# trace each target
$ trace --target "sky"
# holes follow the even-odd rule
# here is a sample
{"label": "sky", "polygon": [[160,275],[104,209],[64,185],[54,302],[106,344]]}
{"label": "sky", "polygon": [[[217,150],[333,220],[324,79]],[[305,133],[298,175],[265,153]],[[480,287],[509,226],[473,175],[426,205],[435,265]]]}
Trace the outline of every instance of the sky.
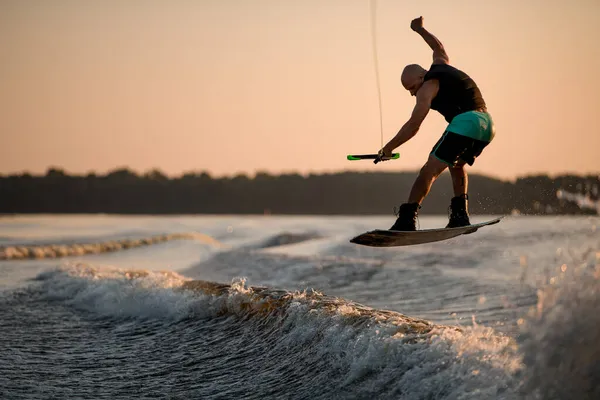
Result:
{"label": "sky", "polygon": [[[469,74],[479,86],[496,125],[496,137],[469,171],[505,179],[534,174],[600,174],[600,129],[596,119],[600,111],[600,2],[596,0],[454,0],[408,1],[386,0],[86,0],[0,0],[0,174],[45,172],[49,167],[59,167],[72,174],[103,173],[125,166],[141,174],[156,168],[170,176],[204,170],[215,176],[252,175],[257,172],[306,174],[345,171],[414,171],[421,167],[447,124],[439,113],[431,110],[416,137],[397,149],[401,159],[375,165],[370,161],[346,161],[346,154],[377,152],[390,139],[410,116],[415,100],[399,83],[403,66],[415,62],[429,68],[432,51],[410,27],[410,20],[423,15],[425,27],[440,39],[449,54],[451,64]],[[380,120],[376,70],[379,75],[383,125]]]}

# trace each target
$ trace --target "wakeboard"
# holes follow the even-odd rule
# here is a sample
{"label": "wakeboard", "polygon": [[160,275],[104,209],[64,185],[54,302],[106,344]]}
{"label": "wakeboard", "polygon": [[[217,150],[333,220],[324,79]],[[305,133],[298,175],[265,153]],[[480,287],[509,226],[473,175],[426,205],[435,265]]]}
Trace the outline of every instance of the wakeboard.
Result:
{"label": "wakeboard", "polygon": [[350,242],[356,244],[374,247],[389,247],[415,245],[440,241],[450,239],[465,234],[473,233],[482,227],[490,225],[497,224],[504,217],[500,217],[492,220],[462,227],[450,228],[443,228],[409,231],[375,230],[366,232],[351,239]]}

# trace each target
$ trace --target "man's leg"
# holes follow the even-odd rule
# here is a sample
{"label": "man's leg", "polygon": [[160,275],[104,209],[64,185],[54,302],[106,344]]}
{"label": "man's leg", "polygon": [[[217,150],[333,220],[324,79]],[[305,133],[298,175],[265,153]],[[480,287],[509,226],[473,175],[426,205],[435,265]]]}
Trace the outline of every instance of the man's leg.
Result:
{"label": "man's leg", "polygon": [[464,161],[460,160],[455,167],[450,168],[451,175],[453,184],[454,196],[451,200],[449,222],[446,228],[465,226],[470,225],[470,222],[468,210],[468,197],[467,193],[468,185],[468,179]]}
{"label": "man's leg", "polygon": [[468,192],[468,178],[467,173],[464,167],[465,166],[465,162],[461,160],[453,167],[449,168],[452,180],[453,186],[454,196],[457,197],[466,195]]}
{"label": "man's leg", "polygon": [[429,192],[433,183],[437,178],[449,165],[441,161],[431,154],[428,160],[421,170],[413,186],[407,202],[400,206],[398,217],[396,221],[390,230],[401,231],[412,231],[416,230],[416,226],[418,211],[422,202]]}
{"label": "man's leg", "polygon": [[438,177],[449,165],[441,161],[434,156],[430,155],[427,162],[422,168],[415,182],[414,183],[408,199],[408,203],[414,203],[421,204],[429,192],[433,183]]}

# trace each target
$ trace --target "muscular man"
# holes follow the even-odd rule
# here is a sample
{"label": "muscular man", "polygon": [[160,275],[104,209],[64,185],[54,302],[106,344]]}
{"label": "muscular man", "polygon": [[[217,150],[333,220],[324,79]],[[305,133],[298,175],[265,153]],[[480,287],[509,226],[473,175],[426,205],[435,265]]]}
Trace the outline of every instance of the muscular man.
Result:
{"label": "muscular man", "polygon": [[390,230],[411,231],[416,229],[417,215],[423,201],[437,177],[448,167],[452,178],[454,195],[451,201],[448,227],[456,227],[469,225],[468,200],[468,182],[465,164],[473,165],[475,160],[492,140],[495,134],[494,125],[481,93],[474,81],[465,73],[450,65],[448,56],[441,42],[423,27],[423,18],[419,17],[411,22],[411,29],[420,34],[433,51],[433,63],[428,71],[416,64],[407,65],[400,76],[403,87],[416,97],[416,104],[410,118],[399,131],[379,152],[375,164],[391,156],[392,151],[412,138],[417,132],[430,109],[438,111],[449,124],[441,137],[432,150],[427,161],[420,171],[409,195],[408,201],[400,206],[398,218]]}

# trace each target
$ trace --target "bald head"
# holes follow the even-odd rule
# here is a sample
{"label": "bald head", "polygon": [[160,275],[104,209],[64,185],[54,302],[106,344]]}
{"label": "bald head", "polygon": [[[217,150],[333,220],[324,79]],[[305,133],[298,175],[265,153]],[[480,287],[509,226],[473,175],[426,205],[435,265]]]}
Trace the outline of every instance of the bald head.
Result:
{"label": "bald head", "polygon": [[402,73],[401,78],[401,82],[405,89],[409,90],[414,96],[423,83],[423,79],[427,71],[418,64],[410,64],[405,67]]}

